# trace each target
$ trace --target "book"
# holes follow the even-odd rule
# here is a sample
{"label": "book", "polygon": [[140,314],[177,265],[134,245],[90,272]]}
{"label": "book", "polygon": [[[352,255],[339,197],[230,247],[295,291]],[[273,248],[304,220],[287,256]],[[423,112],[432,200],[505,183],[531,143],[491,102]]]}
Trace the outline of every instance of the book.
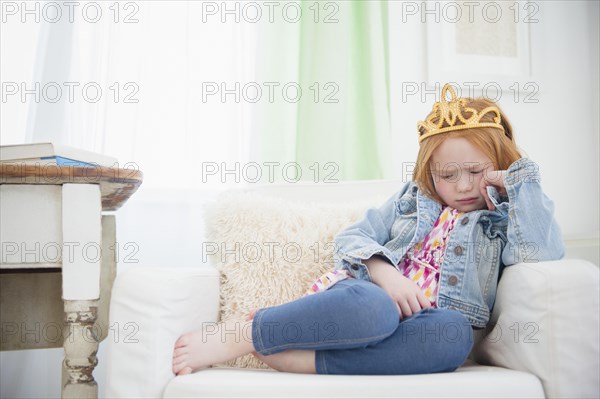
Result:
{"label": "book", "polygon": [[42,165],[75,166],[94,167],[100,166],[105,167],[118,167],[118,159],[101,154],[66,146],[49,143],[37,143],[0,146],[0,163],[11,163],[27,165],[33,165],[37,164]]}

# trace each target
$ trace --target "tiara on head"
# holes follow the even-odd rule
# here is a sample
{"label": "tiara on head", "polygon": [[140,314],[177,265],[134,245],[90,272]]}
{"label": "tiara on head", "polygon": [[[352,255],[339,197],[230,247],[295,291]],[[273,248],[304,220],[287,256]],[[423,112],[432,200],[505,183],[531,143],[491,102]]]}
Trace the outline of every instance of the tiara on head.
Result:
{"label": "tiara on head", "polygon": [[[458,98],[454,89],[450,84],[445,84],[442,89],[440,101],[435,103],[429,116],[425,121],[419,121],[417,125],[417,129],[419,133],[419,143],[431,136],[452,131],[483,127],[491,127],[501,129],[504,133],[504,128],[501,124],[501,118],[499,109],[494,106],[487,107],[478,113],[475,109],[467,107],[467,99],[463,98]],[[480,122],[483,117],[489,113],[496,114],[493,118],[494,122]],[[449,90],[451,97],[449,103],[447,100],[447,93]],[[464,117],[464,111],[472,115],[468,118]],[[457,119],[463,123],[457,125]],[[442,127],[445,121],[448,127]],[[437,118],[437,123],[433,121]]]}

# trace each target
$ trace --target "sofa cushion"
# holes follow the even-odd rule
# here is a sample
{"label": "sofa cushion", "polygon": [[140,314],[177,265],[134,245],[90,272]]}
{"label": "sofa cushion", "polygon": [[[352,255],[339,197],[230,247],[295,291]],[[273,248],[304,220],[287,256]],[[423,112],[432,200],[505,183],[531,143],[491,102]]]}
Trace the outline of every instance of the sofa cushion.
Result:
{"label": "sofa cushion", "polygon": [[[315,280],[322,274],[333,269],[334,237],[338,232],[360,218],[370,206],[380,206],[387,197],[372,197],[368,200],[352,200],[345,203],[294,201],[243,191],[229,191],[220,196],[216,202],[207,206],[205,215],[207,240],[204,244],[205,253],[210,254],[210,259],[220,272],[221,278],[220,320],[245,319],[251,310],[285,303],[301,297]],[[250,354],[226,363],[225,366],[267,368],[265,364]]]}
{"label": "sofa cushion", "polygon": [[[491,322],[483,333],[487,335],[472,351],[473,359],[479,363],[531,372],[540,378],[548,397],[599,398],[600,341],[599,330],[599,298],[598,285],[600,274],[597,266],[584,260],[572,259],[568,260],[523,263],[506,268],[500,281]],[[583,313],[575,310],[580,308],[587,309]]]}
{"label": "sofa cushion", "polygon": [[329,397],[362,398],[372,397],[387,398],[544,398],[544,392],[540,382],[533,374],[496,367],[482,366],[471,362],[464,365],[454,372],[421,375],[383,376],[315,375],[297,374],[264,370],[255,370],[228,368],[215,368],[207,369],[185,376],[176,377],[168,385],[164,394],[164,398],[195,398],[199,397],[220,398],[290,398]]}
{"label": "sofa cushion", "polygon": [[100,351],[106,348],[106,398],[154,398],[161,397],[166,385],[174,376],[172,369],[173,349],[176,341],[183,333],[199,329],[205,323],[214,323],[218,320],[219,284],[219,274],[211,267],[189,268],[167,267],[163,268],[149,267],[143,265],[130,268],[118,274],[112,292],[110,312],[110,329],[108,337],[100,345]]}

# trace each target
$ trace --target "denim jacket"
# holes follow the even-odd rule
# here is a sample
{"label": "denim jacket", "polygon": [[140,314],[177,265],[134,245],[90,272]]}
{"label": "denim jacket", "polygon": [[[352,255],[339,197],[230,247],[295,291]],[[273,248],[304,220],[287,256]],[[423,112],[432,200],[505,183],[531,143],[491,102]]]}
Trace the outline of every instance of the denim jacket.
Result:
{"label": "denim jacket", "polygon": [[[554,204],[542,191],[537,164],[526,158],[520,158],[509,167],[504,180],[507,197],[501,197],[495,187],[487,186],[487,192],[496,209],[492,211],[485,209],[463,213],[450,234],[440,272],[436,303],[439,308],[455,309],[461,311],[475,328],[484,328],[489,320],[494,303],[498,281],[504,267],[521,262],[534,262],[561,259],[564,255],[564,246],[560,229],[553,216]],[[422,193],[415,182],[407,182],[401,190],[386,201],[381,207],[369,209],[363,218],[338,234],[335,239],[337,252],[335,258],[336,269],[347,270],[356,278],[372,281],[368,269],[363,261],[374,255],[379,255],[396,267],[408,250],[423,239],[432,229],[442,210],[442,205]]]}

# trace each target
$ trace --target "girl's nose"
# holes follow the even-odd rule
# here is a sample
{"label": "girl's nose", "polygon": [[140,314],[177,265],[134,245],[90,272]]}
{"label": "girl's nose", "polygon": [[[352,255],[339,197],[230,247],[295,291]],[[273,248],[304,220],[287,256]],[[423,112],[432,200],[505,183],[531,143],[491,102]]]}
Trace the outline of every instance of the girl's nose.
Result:
{"label": "girl's nose", "polygon": [[457,183],[457,187],[460,192],[467,192],[472,190],[473,186],[473,181],[472,176],[468,173],[466,172],[461,175],[459,180]]}

